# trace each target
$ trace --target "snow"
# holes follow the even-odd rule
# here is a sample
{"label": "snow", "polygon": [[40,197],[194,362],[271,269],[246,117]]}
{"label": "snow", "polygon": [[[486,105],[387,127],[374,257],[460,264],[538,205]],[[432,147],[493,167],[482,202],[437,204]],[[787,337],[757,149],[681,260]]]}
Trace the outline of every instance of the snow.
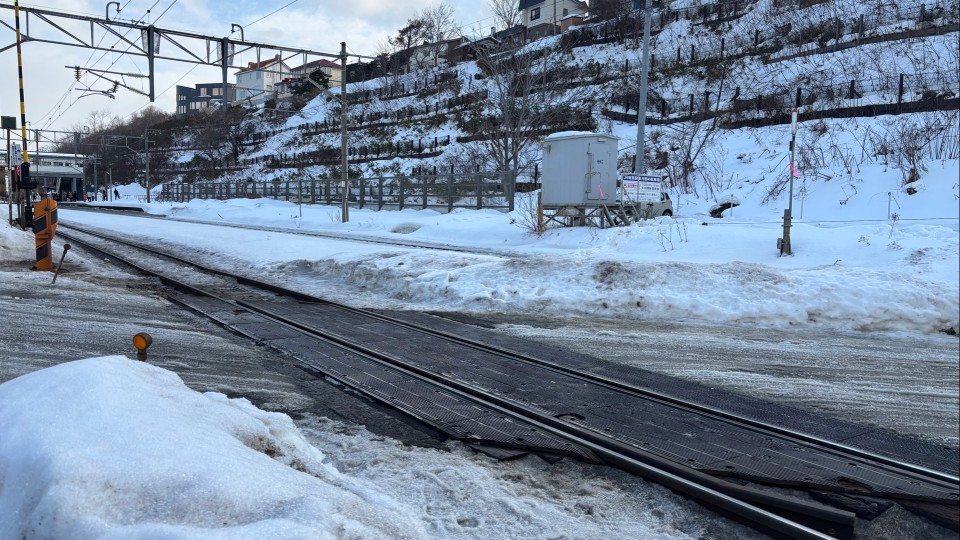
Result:
{"label": "snow", "polygon": [[[457,210],[447,215],[431,210],[380,211],[352,208],[348,223],[340,223],[340,208],[263,199],[208,200],[142,205],[148,212],[166,215],[176,221],[61,211],[61,219],[108,229],[128,230],[135,219],[137,234],[160,240],[174,251],[187,251],[215,266],[281,282],[308,293],[370,307],[472,312],[526,313],[763,326],[934,334],[957,326],[960,315],[960,244],[956,178],[960,177],[960,165],[955,161],[932,165],[915,196],[893,190],[900,173],[864,165],[862,172],[871,182],[798,182],[794,224],[791,230],[793,256],[781,257],[775,241],[782,236],[782,208],[760,203],[761,190],[732,185],[719,199],[737,199],[741,204],[718,218],[709,218],[710,200],[675,199],[676,218],[659,218],[617,228],[555,228],[538,237],[525,227],[533,201],[521,194],[516,211],[509,214],[493,210]],[[269,233],[214,225],[270,226]],[[363,290],[341,293],[331,283],[349,283]],[[444,250],[418,249],[410,246],[435,246]],[[354,242],[362,238],[385,243]]]}
{"label": "snow", "polygon": [[0,508],[11,510],[0,514],[0,537],[99,538],[143,537],[198,538],[260,537],[319,538],[387,536],[416,538],[426,533],[417,521],[406,516],[399,505],[357,481],[346,482],[335,469],[323,463],[323,454],[304,440],[287,415],[260,411],[242,399],[229,399],[217,393],[200,394],[186,388],[174,373],[119,357],[103,357],[62,364],[0,384],[0,471],[5,471],[3,484],[12,488],[0,491]]}
{"label": "snow", "polygon": [[658,487],[621,473],[607,475],[598,468],[570,462],[552,465],[533,457],[500,464],[453,443],[446,451],[405,447],[368,433],[362,428],[315,417],[299,429],[287,415],[259,410],[244,399],[190,390],[175,373],[120,356],[76,360],[30,373],[0,385],[0,538],[61,538],[292,539],[360,538],[369,539],[430,538],[699,538],[709,530],[731,537],[757,537],[736,524],[711,524],[708,513]]}
{"label": "snow", "polygon": [[[733,217],[708,218],[709,201],[680,201],[677,219],[660,218],[616,229],[564,228],[537,237],[521,225],[524,201],[513,214],[490,210],[376,212],[351,208],[349,223],[339,222],[340,208],[260,199],[145,204],[134,202],[143,188],[121,187],[122,204],[136,205],[167,220],[62,210],[60,220],[122,231],[227,269],[243,271],[321,296],[367,306],[514,313],[537,312],[612,317],[927,334],[958,324],[958,234],[956,196],[957,163],[946,163],[927,175],[916,196],[897,195],[903,219],[885,220],[884,175],[878,175],[875,197],[862,192],[841,207],[834,186],[812,188],[793,232],[795,256],[781,258],[773,245],[781,230],[771,208],[757,202],[755,192],[739,189]],[[411,448],[320,417],[295,423],[283,414],[260,411],[245,400],[190,390],[171,372],[119,357],[82,359],[31,373],[0,385],[0,484],[17,489],[0,489],[0,537],[342,538],[636,537],[640,538],[749,537],[750,533],[641,480],[575,463],[549,465],[535,457],[499,464],[452,442],[445,451]],[[31,260],[32,236],[4,225],[0,230],[0,261]]]}

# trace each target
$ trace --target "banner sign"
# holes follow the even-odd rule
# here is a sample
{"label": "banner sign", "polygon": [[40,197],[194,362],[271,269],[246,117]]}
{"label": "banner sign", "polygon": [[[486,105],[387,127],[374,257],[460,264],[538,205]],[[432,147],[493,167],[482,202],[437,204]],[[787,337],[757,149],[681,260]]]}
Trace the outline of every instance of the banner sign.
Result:
{"label": "banner sign", "polygon": [[626,174],[621,176],[621,188],[622,200],[634,202],[659,202],[661,199],[662,185],[662,180],[661,176],[629,174]]}

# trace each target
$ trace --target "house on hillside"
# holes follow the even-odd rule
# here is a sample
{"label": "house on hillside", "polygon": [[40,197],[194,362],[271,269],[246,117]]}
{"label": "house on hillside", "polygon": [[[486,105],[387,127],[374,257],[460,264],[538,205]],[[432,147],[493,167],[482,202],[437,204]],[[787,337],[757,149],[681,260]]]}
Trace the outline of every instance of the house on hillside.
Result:
{"label": "house on hillside", "polygon": [[527,28],[527,39],[533,41],[549,35],[561,33],[561,21],[566,17],[576,14],[585,15],[589,10],[587,4],[580,0],[520,0],[518,8],[522,16],[522,22]]}
{"label": "house on hillside", "polygon": [[465,39],[450,52],[450,59],[451,63],[476,60],[480,56],[489,51],[498,51],[506,48],[513,49],[518,48],[525,44],[526,38],[526,26],[519,24],[505,30],[497,31],[493,27],[489,35],[473,39]]}
{"label": "house on hillside", "polygon": [[341,82],[341,67],[340,63],[325,59],[319,59],[291,69],[291,77],[305,78],[318,69],[320,69],[329,79],[331,86],[338,86]]}
{"label": "house on hillside", "polygon": [[588,16],[587,14],[577,13],[575,14],[570,14],[565,17],[561,18],[560,25],[561,29],[561,33],[568,31],[571,28],[577,26],[582,25]]}
{"label": "house on hillside", "polygon": [[277,86],[283,79],[288,77],[292,69],[281,60],[280,54],[260,62],[248,62],[247,67],[240,69],[236,74],[236,80],[237,100],[258,104],[277,95]]}
{"label": "house on hillside", "polygon": [[406,61],[406,72],[411,72],[422,69],[443,66],[451,62],[451,57],[455,55],[455,50],[468,40],[466,38],[461,37],[434,43],[428,43],[409,49],[409,55]]}
{"label": "house on hillside", "polygon": [[[176,115],[181,118],[188,115],[197,113],[211,106],[211,101],[214,105],[222,104],[223,97],[223,83],[201,83],[193,87],[176,85]],[[231,102],[236,100],[236,85],[228,83],[226,101]]]}
{"label": "house on hillside", "polygon": [[289,72],[282,73],[284,76],[275,88],[275,93],[279,96],[283,96],[289,94],[294,86],[305,80],[313,73],[318,70],[322,71],[326,76],[329,82],[329,87],[340,87],[342,76],[342,71],[339,63],[326,59],[320,59],[295,67],[291,68]]}

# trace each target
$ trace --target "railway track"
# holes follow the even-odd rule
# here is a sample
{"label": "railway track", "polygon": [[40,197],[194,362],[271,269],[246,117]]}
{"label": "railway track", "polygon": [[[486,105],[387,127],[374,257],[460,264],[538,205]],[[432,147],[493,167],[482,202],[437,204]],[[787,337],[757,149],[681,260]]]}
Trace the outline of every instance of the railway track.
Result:
{"label": "railway track", "polygon": [[582,366],[545,359],[408,320],[333,303],[242,276],[236,276],[95,231],[82,229],[61,222],[59,232],[71,240],[159,278],[162,282],[186,294],[171,299],[297,357],[305,369],[336,380],[467,442],[528,449],[614,465],[656,482],[769,534],[794,538],[853,538],[855,518],[852,513],[737,483],[743,481],[939,505],[949,509],[958,507],[960,484],[955,472],[854,447],[850,444],[788,428],[672,396],[624,378],[598,375]]}
{"label": "railway track", "polygon": [[325,238],[338,241],[347,240],[354,242],[400,247],[419,248],[469,254],[480,254],[512,258],[517,256],[516,252],[476,246],[468,249],[461,247],[408,239],[393,239],[339,231],[335,233],[305,229],[297,229],[286,227],[272,227],[268,226],[197,219],[193,218],[189,219],[145,213],[142,208],[134,206],[113,206],[105,205],[91,206],[84,203],[61,203],[59,208],[65,208],[72,211],[95,212],[124,215],[135,215],[139,218],[150,219],[155,219],[236,229],[244,229],[256,231],[266,231],[317,238]]}

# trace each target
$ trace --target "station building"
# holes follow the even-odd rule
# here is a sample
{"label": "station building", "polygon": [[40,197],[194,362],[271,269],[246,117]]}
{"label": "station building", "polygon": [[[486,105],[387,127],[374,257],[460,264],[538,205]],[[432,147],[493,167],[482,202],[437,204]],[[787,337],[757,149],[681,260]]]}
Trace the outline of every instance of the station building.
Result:
{"label": "station building", "polygon": [[[44,152],[29,154],[31,176],[38,185],[59,194],[65,200],[69,198],[82,199],[84,187],[84,164],[87,159],[87,155]],[[11,167],[16,168],[23,161],[18,150],[11,151],[13,163],[8,166],[7,152],[5,148],[0,150],[0,164],[4,169],[4,181],[0,183],[0,193],[5,195],[10,182],[11,174]]]}

